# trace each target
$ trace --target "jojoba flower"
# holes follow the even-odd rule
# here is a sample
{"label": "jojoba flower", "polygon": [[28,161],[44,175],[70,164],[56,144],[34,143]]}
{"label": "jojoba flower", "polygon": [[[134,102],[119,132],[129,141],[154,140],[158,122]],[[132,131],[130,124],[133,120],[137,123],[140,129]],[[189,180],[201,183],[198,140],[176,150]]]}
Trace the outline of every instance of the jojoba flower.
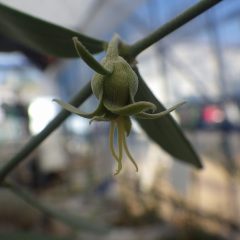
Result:
{"label": "jojoba flower", "polygon": [[[78,53],[88,65],[96,71],[94,76],[91,81],[91,86],[93,93],[99,101],[99,103],[95,111],[88,113],[83,112],[71,105],[60,100],[53,99],[65,109],[82,117],[90,119],[90,123],[93,121],[110,121],[110,127],[109,142],[111,152],[117,163],[117,168],[115,174],[116,175],[121,171],[122,167],[123,152],[125,151],[126,154],[135,167],[136,171],[138,171],[138,167],[128,148],[126,138],[130,134],[131,128],[131,122],[130,115],[138,118],[151,119],[159,118],[171,112],[184,103],[184,101],[166,110],[159,113],[152,113],[146,112],[150,110],[153,112],[157,109],[153,103],[144,101],[135,102],[134,98],[138,89],[138,77],[129,64],[123,57],[119,56],[118,49],[120,41],[118,36],[114,35],[108,46],[105,56],[99,64],[76,37],[73,38],[75,47]],[[118,144],[118,151],[115,150],[114,143],[114,136],[117,128]]]}

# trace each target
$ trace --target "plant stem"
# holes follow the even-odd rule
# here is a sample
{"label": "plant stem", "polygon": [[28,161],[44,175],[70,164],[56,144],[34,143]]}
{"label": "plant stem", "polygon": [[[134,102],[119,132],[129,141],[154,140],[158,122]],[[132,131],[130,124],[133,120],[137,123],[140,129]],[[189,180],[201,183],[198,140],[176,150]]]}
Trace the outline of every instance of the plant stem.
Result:
{"label": "plant stem", "polygon": [[53,209],[46,205],[41,202],[38,198],[34,196],[26,190],[11,182],[3,182],[0,186],[6,188],[33,207],[39,210],[43,213],[62,222],[67,225],[75,229],[78,229],[93,232],[102,233],[106,233],[107,229],[106,226],[100,225],[91,221],[77,216],[73,216],[66,213],[63,213],[62,210],[57,210]]}
{"label": "plant stem", "polygon": [[[11,159],[0,169],[0,183],[4,180],[7,175],[22,161],[36,148],[65,120],[71,113],[70,112],[65,110],[61,110],[59,114],[38,134],[37,135],[32,137],[26,145]],[[71,99],[70,104],[75,105],[73,106],[78,106],[84,102],[91,94],[92,93],[91,88],[90,82],[87,84]]]}
{"label": "plant stem", "polygon": [[128,55],[132,57],[135,57],[140,53],[164,37],[182,26],[191,20],[222,1],[223,0],[203,0],[191,7],[176,17],[159,28],[146,37],[138,41],[134,44],[130,46],[127,47]]}

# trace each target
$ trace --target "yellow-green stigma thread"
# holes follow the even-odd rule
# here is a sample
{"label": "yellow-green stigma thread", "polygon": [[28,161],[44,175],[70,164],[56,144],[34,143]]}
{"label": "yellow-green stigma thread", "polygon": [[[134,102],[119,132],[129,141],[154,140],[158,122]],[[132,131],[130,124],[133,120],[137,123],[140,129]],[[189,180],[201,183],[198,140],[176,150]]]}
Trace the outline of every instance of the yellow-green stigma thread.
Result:
{"label": "yellow-green stigma thread", "polygon": [[122,137],[122,133],[123,129],[122,128],[119,124],[117,120],[117,125],[118,133],[117,131],[118,137],[118,149],[119,153],[118,162],[118,168],[115,174],[113,175],[116,175],[121,171],[122,167],[123,150]]}
{"label": "yellow-green stigma thread", "polygon": [[135,167],[136,171],[137,173],[138,171],[138,167],[134,159],[131,155],[129,150],[127,146],[125,135],[125,132],[124,134],[123,141],[123,145],[126,153],[128,157]]}
{"label": "yellow-green stigma thread", "polygon": [[[127,146],[126,137],[126,131],[122,117],[120,117],[116,120],[112,120],[111,122],[109,139],[110,143],[110,149],[113,156],[117,162],[117,169],[114,175],[115,175],[119,174],[122,168],[122,162],[123,154],[123,150],[125,150],[126,154],[135,167],[136,171],[138,171],[138,167],[129,150]],[[118,143],[118,157],[115,151],[114,144],[114,139],[115,127],[117,124]]]}
{"label": "yellow-green stigma thread", "polygon": [[122,151],[119,146],[119,155],[118,157],[115,151],[114,144],[114,138],[115,126],[115,122],[116,121],[112,120],[110,126],[110,130],[109,139],[110,149],[113,156],[117,162],[117,169],[114,175],[116,175],[121,171],[122,167],[122,162],[120,158],[120,150]]}

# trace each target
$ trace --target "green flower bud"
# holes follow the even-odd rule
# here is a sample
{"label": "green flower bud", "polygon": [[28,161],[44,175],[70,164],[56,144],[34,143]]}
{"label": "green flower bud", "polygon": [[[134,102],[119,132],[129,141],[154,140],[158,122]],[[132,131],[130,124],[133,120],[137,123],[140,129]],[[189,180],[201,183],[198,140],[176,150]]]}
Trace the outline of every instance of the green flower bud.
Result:
{"label": "green flower bud", "polygon": [[[99,104],[95,111],[91,113],[84,113],[77,108],[67,103],[65,103],[60,100],[54,100],[64,108],[69,111],[83,117],[91,119],[90,122],[95,121],[111,121],[109,140],[111,153],[117,162],[117,169],[115,175],[121,171],[122,166],[123,150],[134,165],[137,172],[138,170],[137,165],[129,151],[126,140],[126,137],[130,134],[131,128],[131,123],[130,116],[147,119],[152,119],[159,118],[171,112],[184,103],[184,101],[163,112],[152,114],[145,112],[149,110],[155,111],[156,107],[153,103],[144,101],[136,102],[135,103],[134,98],[138,89],[138,77],[126,60],[119,55],[118,51],[120,40],[117,34],[115,35],[108,46],[105,58],[99,64],[75,36],[73,39],[76,50],[89,66],[96,71],[91,82],[91,85],[93,93],[99,101]],[[116,153],[114,145],[114,135],[117,128],[118,142],[118,153]]]}

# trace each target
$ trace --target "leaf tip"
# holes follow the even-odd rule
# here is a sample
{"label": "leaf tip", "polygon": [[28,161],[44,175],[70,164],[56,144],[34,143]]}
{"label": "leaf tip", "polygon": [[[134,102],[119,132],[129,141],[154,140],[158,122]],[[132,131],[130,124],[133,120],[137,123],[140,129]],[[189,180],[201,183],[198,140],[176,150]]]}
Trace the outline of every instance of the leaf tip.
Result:
{"label": "leaf tip", "polygon": [[198,170],[202,170],[204,167],[204,166],[200,160],[199,160],[196,165],[196,166]]}

